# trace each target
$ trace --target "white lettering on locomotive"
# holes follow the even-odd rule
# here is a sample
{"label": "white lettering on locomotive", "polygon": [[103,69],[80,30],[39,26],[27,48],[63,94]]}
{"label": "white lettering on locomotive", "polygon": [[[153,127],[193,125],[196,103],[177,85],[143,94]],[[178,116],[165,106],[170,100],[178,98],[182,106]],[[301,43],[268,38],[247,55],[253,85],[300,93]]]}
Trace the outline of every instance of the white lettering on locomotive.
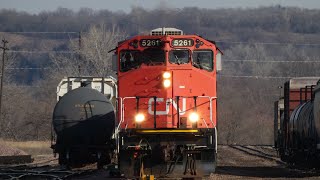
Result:
{"label": "white lettering on locomotive", "polygon": [[[166,101],[166,109],[163,111],[156,111],[156,115],[168,115],[170,110],[170,105],[172,102],[173,108],[175,108],[178,112],[178,109],[177,102],[169,98]],[[153,110],[154,104],[154,98],[150,98],[148,102],[148,112],[150,115],[154,115],[154,108]],[[186,98],[182,98],[182,111],[179,107],[179,111],[180,115],[184,115],[186,111]],[[157,97],[156,102],[164,102],[164,98],[158,98]]]}

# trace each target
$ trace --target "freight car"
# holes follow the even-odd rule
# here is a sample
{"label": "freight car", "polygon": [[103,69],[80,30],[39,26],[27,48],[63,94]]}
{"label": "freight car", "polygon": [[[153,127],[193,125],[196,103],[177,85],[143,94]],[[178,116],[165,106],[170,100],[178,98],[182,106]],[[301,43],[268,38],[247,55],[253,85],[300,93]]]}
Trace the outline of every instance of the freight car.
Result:
{"label": "freight car", "polygon": [[290,80],[284,84],[284,96],[279,101],[275,102],[275,146],[279,153],[281,160],[291,164],[303,164],[307,162],[310,165],[316,165],[313,163],[319,161],[320,151],[320,118],[319,114],[320,110],[320,88],[319,77],[313,77],[311,78],[295,78]]}
{"label": "freight car", "polygon": [[221,68],[221,52],[214,42],[197,35],[184,35],[182,30],[171,28],[159,28],[152,30],[149,34],[136,36],[118,43],[113,60],[113,69],[118,73],[118,106],[117,147],[119,169],[128,177],[135,177],[150,174],[160,177],[193,177],[207,175],[215,171],[217,160],[217,88],[216,74]]}
{"label": "freight car", "polygon": [[53,127],[55,134],[52,132],[52,148],[54,152],[59,154],[59,164],[69,167],[79,166],[94,162],[98,162],[98,168],[100,168],[111,161],[111,155],[115,147],[114,133],[115,125],[115,119],[114,104],[111,103],[116,97],[116,81],[111,77],[106,78],[88,77],[69,77],[63,79],[59,84],[57,88],[57,97],[58,101],[54,109],[53,116]]}

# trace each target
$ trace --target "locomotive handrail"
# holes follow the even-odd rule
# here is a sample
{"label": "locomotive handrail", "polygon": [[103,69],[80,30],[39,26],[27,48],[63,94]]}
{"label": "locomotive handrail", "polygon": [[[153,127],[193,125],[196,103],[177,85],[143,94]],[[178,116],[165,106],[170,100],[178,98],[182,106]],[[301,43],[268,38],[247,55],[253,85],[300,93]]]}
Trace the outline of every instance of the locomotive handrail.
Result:
{"label": "locomotive handrail", "polygon": [[[122,98],[120,97],[118,98],[120,101],[120,110],[121,108],[120,115],[120,121],[116,130],[117,148],[118,151],[116,152],[119,152],[119,140],[120,142],[119,135],[119,130],[121,125],[124,121],[124,103],[126,99],[135,99],[138,97],[126,97]],[[214,125],[213,120],[212,105],[212,101],[217,99],[217,97],[215,95],[214,97],[208,96],[196,96],[199,98],[207,98],[209,99],[210,111],[210,121],[212,125]],[[214,127],[215,133],[215,152],[217,153],[218,146],[217,137],[218,135],[217,128],[216,126]],[[190,98],[194,98],[194,96],[179,96],[181,97]],[[206,122],[205,124],[208,130],[208,126]],[[178,109],[178,115],[180,112],[179,107]],[[124,129],[127,129],[127,125],[126,128]]]}
{"label": "locomotive handrail", "polygon": [[[121,104],[122,108],[122,116],[121,114],[122,118],[121,123],[120,122],[118,128],[120,128],[120,125],[123,123],[124,119],[124,101],[127,99],[137,99],[137,113],[139,110],[139,99],[142,98],[149,98],[151,97],[155,99],[155,102],[157,98],[156,96],[137,96],[135,97],[124,97]],[[154,128],[156,128],[156,103],[154,105]],[[128,123],[125,128],[126,131],[128,125]]]}
{"label": "locomotive handrail", "polygon": [[[212,117],[213,119],[212,110],[212,101],[218,98],[215,96],[216,97],[204,96],[197,96],[200,98],[209,98],[210,112],[210,121],[212,124],[213,126],[213,122]],[[217,152],[218,147],[217,149],[218,144],[217,139],[218,133],[217,135],[217,130],[216,126],[214,127],[215,133],[215,150],[216,154]],[[207,124],[205,123],[207,128],[208,128]]]}
{"label": "locomotive handrail", "polygon": [[[119,127],[120,129],[120,125],[124,122],[124,103],[126,99],[136,99],[136,97],[124,97],[122,101],[122,120],[121,121],[123,122],[119,123]],[[126,124],[125,131],[127,129],[127,125]]]}
{"label": "locomotive handrail", "polygon": [[[213,118],[212,111],[212,101],[218,98],[215,96],[214,97],[208,96],[196,96],[198,98],[207,98],[209,99],[210,111],[210,121],[212,125],[214,124],[212,118]],[[195,96],[180,96],[178,97],[189,98],[194,98]],[[178,109],[178,115],[180,112],[179,107]]]}
{"label": "locomotive handrail", "polygon": [[[213,125],[212,115],[213,117],[212,112],[212,101],[218,98],[216,97],[210,97],[210,120]],[[215,128],[216,128],[216,127],[215,126]],[[216,140],[216,142],[217,142],[217,141]]]}
{"label": "locomotive handrail", "polygon": [[209,128],[204,118],[202,118],[203,121],[207,129]]}
{"label": "locomotive handrail", "polygon": [[119,99],[120,101],[120,118],[119,116],[120,120],[119,123],[116,129],[115,130],[116,145],[117,149],[117,155],[120,151],[120,148],[119,143],[120,145],[119,140],[120,142],[119,137],[119,132],[120,126],[122,122],[122,101],[123,101],[121,97],[118,97],[117,99],[119,104]]}
{"label": "locomotive handrail", "polygon": [[123,101],[121,97],[116,98],[120,100],[120,118],[119,116],[120,120],[119,123],[116,129],[116,133],[120,132],[119,131],[120,126],[122,122],[122,101]]}
{"label": "locomotive handrail", "polygon": [[[118,135],[121,124],[124,122],[124,104],[126,99],[136,99],[137,97],[133,97],[133,96],[131,97],[122,97],[124,98],[119,97],[120,101],[120,106],[121,112],[120,114],[121,118],[120,116],[120,121],[117,128],[116,132]],[[212,125],[214,124],[213,122],[212,105],[212,101],[218,98],[215,95],[214,97],[208,96],[180,96],[178,97],[189,98],[195,98],[193,97],[202,98],[207,98],[209,99],[210,111],[210,121]],[[147,96],[140,96],[142,97],[138,97],[140,98],[147,98]],[[179,107],[178,109],[178,115],[180,112]],[[207,123],[206,126],[208,129]],[[124,128],[127,129],[127,126]],[[149,97],[153,97],[155,96],[151,96]],[[172,100],[174,99],[169,98]]]}

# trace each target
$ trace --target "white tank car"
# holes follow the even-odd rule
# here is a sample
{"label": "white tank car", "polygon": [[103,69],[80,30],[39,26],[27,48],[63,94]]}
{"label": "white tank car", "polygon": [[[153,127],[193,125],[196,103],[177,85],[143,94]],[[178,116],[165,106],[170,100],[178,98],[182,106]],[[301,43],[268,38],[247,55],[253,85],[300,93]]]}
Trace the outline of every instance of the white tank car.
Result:
{"label": "white tank car", "polygon": [[116,142],[114,137],[115,121],[115,108],[117,93],[117,83],[116,79],[109,77],[66,77],[61,80],[57,87],[57,102],[54,109],[52,119],[54,135],[52,131],[52,148],[54,152],[59,154],[58,164],[71,168],[74,167],[80,167],[84,165],[97,162],[97,167],[100,168],[110,163],[112,158],[111,154],[114,152]]}
{"label": "white tank car", "polygon": [[59,101],[62,96],[67,93],[67,92],[80,87],[89,87],[93,89],[95,89],[103,94],[113,103],[114,103],[117,96],[117,80],[111,76],[107,76],[109,77],[66,77],[61,80],[57,87],[57,101]]}

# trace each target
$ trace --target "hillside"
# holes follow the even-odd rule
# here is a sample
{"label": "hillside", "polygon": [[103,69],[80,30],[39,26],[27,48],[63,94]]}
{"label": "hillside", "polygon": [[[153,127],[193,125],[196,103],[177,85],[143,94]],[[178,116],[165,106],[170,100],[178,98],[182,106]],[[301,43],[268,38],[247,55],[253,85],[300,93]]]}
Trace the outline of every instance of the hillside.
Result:
{"label": "hillside", "polygon": [[[0,129],[1,137],[20,139],[47,139],[50,135],[51,114],[55,100],[55,89],[58,77],[52,75],[52,69],[56,70],[57,56],[64,56],[74,62],[88,42],[85,38],[90,35],[90,29],[95,25],[102,25],[109,31],[115,28],[121,33],[121,38],[128,37],[141,33],[146,33],[152,29],[160,27],[176,27],[189,34],[199,34],[209,39],[216,41],[220,49],[224,52],[223,61],[223,70],[218,76],[219,100],[219,137],[221,143],[258,144],[273,144],[273,103],[280,95],[279,87],[290,77],[309,76],[320,76],[319,68],[320,64],[320,10],[312,10],[289,7],[274,6],[254,9],[202,9],[193,7],[180,9],[173,9],[163,8],[148,10],[138,7],[133,7],[130,13],[107,11],[109,10],[94,11],[90,9],[82,9],[76,12],[64,8],[60,8],[53,12],[44,12],[37,14],[31,14],[9,10],[0,10],[0,39],[6,38],[9,42],[11,62],[6,71],[7,76],[4,101],[7,105],[3,111],[3,116]],[[67,71],[59,71],[61,76],[70,75]],[[89,58],[87,51],[81,58]],[[23,99],[22,103],[17,104],[16,99]],[[85,75],[94,75],[92,71]],[[27,106],[34,103],[33,107]],[[79,43],[79,31],[81,36]],[[80,52],[75,50],[80,48]],[[105,56],[108,61],[109,56]]]}

